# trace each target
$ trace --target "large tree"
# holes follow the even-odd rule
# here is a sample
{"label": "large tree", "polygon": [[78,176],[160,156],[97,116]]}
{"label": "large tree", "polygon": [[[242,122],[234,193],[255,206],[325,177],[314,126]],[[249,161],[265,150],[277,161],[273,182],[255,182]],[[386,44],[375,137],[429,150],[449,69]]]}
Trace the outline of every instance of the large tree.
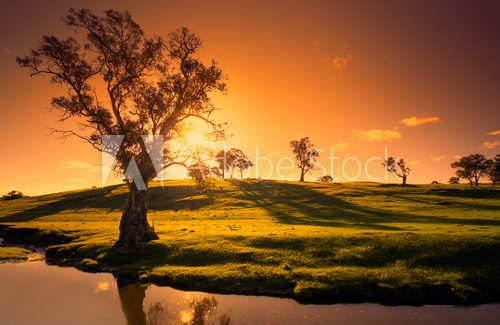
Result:
{"label": "large tree", "polygon": [[310,137],[305,137],[298,140],[292,140],[290,143],[290,147],[291,147],[297,163],[297,166],[300,170],[300,177],[299,181],[303,183],[305,174],[312,171],[314,168],[316,163],[316,159],[319,157],[319,153],[314,147],[309,138]]}
{"label": "large tree", "polygon": [[389,157],[388,159],[383,162],[383,166],[390,172],[402,179],[402,184],[404,187],[407,183],[407,178],[412,170],[408,167],[407,167],[406,163],[403,158],[399,158],[401,159],[397,160],[392,157]]}
{"label": "large tree", "polygon": [[484,176],[488,172],[489,165],[488,161],[483,154],[472,154],[461,158],[457,161],[452,163],[451,167],[456,169],[455,173],[458,177],[463,178],[468,180],[471,186],[474,184],[478,187],[480,178]]}
{"label": "large tree", "polygon": [[[185,27],[175,30],[165,40],[158,36],[147,36],[128,11],[109,10],[99,15],[87,9],[71,9],[63,19],[65,24],[74,31],[76,36],[63,39],[53,36],[44,36],[39,44],[29,55],[17,58],[18,65],[29,70],[32,76],[49,76],[52,83],[62,86],[66,91],[66,95],[52,98],[51,105],[61,113],[61,123],[72,118],[81,124],[84,131],[54,130],[62,136],[74,135],[86,141],[96,149],[102,151],[108,150],[103,138],[109,135],[123,135],[120,147],[115,149],[116,159],[115,171],[126,174],[129,164],[138,170],[142,178],[138,185],[137,178],[127,178],[129,194],[120,223],[120,233],[116,247],[122,250],[135,247],[141,247],[143,243],[159,238],[148,223],[146,211],[146,185],[156,177],[161,170],[175,164],[183,164],[185,159],[179,160],[179,152],[172,144],[180,135],[187,119],[194,118],[204,121],[217,133],[223,134],[223,125],[213,119],[214,108],[209,97],[212,92],[225,92],[225,76],[214,60],[206,66],[196,55],[202,44],[198,36]],[[161,139],[161,161],[154,161],[143,135],[154,135],[156,139]]]}

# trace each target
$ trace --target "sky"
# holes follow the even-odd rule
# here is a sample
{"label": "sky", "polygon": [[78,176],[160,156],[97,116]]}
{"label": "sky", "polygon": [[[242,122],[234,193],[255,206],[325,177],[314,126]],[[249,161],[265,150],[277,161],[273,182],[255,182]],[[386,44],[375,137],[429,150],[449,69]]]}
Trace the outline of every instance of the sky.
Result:
{"label": "sky", "polygon": [[[50,98],[61,91],[45,78],[30,78],[28,73],[17,66],[15,59],[37,45],[42,35],[68,36],[70,32],[59,19],[71,8],[89,8],[99,13],[107,9],[128,9],[147,34],[164,36],[180,26],[188,26],[203,39],[202,58],[217,60],[228,76],[228,94],[214,96],[213,101],[220,111],[216,117],[230,123],[233,136],[220,145],[241,148],[259,167],[250,169],[248,177],[276,178],[298,180],[298,168],[290,168],[292,154],[288,142],[307,135],[320,151],[320,163],[325,169],[316,170],[308,179],[313,180],[324,173],[332,175],[339,181],[366,181],[398,182],[396,177],[385,174],[381,161],[385,155],[404,158],[412,170],[408,183],[446,182],[454,173],[449,164],[459,157],[472,153],[481,153],[491,158],[500,150],[500,1],[488,1],[175,1],[20,1],[0,2],[0,148],[0,194],[15,189],[32,195],[101,185],[101,154],[78,139],[69,139],[64,142],[49,134],[49,127],[58,127],[57,114],[49,111]],[[175,170],[166,174],[172,178],[184,177],[183,171]],[[329,159],[332,150],[336,159]]]}

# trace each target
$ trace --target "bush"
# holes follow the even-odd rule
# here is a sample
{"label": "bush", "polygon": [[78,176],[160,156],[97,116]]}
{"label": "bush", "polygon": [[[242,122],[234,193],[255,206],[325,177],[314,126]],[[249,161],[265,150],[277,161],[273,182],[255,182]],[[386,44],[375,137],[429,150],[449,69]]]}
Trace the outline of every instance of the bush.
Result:
{"label": "bush", "polygon": [[320,182],[327,183],[332,183],[334,179],[333,178],[333,177],[329,175],[325,175],[318,178],[319,183]]}
{"label": "bush", "polygon": [[3,197],[4,200],[11,200],[20,198],[24,197],[23,193],[19,191],[14,190],[9,192],[5,195]]}

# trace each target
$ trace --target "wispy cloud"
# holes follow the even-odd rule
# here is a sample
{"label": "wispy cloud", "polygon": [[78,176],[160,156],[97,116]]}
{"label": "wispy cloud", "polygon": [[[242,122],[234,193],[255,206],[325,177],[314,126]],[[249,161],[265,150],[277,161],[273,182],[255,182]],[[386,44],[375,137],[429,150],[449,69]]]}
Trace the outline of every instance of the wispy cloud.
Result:
{"label": "wispy cloud", "polygon": [[483,146],[481,146],[485,149],[493,149],[500,145],[500,141],[494,141],[490,142],[483,142]]}
{"label": "wispy cloud", "polygon": [[84,182],[85,180],[85,178],[81,177],[74,177],[70,178],[67,178],[68,181],[73,182],[78,182],[76,183]]}
{"label": "wispy cloud", "polygon": [[337,151],[337,150],[341,150],[347,147],[349,145],[345,142],[337,142],[339,143],[335,143],[332,147],[332,150]]}
{"label": "wispy cloud", "polygon": [[432,155],[429,157],[431,157],[433,162],[437,162],[441,161],[446,158],[446,155]]}
{"label": "wispy cloud", "polygon": [[97,166],[90,163],[86,161],[76,160],[66,160],[61,163],[61,166],[66,169],[84,169],[95,172],[100,170],[100,166]]}
{"label": "wispy cloud", "polygon": [[376,141],[388,141],[402,138],[401,133],[397,130],[370,129],[371,130],[350,130],[354,137],[361,140]]}
{"label": "wispy cloud", "polygon": [[500,135],[500,130],[497,130],[489,132],[488,131],[487,135],[497,136]]}
{"label": "wispy cloud", "polygon": [[337,56],[332,59],[332,62],[336,69],[340,72],[342,72],[349,63],[352,62],[352,55],[348,54],[344,56]]}
{"label": "wispy cloud", "polygon": [[412,116],[414,117],[409,117],[405,118],[400,121],[401,124],[404,124],[409,127],[419,126],[420,125],[432,123],[438,123],[440,122],[440,118],[436,116],[424,117],[418,117]]}

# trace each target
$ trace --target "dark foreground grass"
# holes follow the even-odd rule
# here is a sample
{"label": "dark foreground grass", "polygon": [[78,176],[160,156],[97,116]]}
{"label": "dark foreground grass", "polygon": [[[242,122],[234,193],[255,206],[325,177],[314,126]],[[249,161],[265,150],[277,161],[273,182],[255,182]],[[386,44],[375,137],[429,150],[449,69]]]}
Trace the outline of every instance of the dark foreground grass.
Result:
{"label": "dark foreground grass", "polygon": [[122,277],[191,289],[231,293],[264,294],[291,296],[304,302],[347,302],[370,301],[405,304],[434,303],[452,303],[461,304],[500,301],[500,191],[490,187],[475,189],[465,186],[422,185],[403,188],[372,183],[332,184],[300,183],[247,180],[239,181],[217,181],[215,188],[208,194],[196,193],[190,181],[171,181],[163,188],[157,184],[151,189],[149,198],[150,222],[154,223],[160,239],[149,244],[141,251],[125,255],[115,253],[111,248],[116,237],[121,210],[126,198],[126,189],[122,186],[57,194],[0,202],[0,223],[10,227],[0,229],[7,242],[48,244],[47,259],[60,264],[76,265],[88,271],[109,270]]}

